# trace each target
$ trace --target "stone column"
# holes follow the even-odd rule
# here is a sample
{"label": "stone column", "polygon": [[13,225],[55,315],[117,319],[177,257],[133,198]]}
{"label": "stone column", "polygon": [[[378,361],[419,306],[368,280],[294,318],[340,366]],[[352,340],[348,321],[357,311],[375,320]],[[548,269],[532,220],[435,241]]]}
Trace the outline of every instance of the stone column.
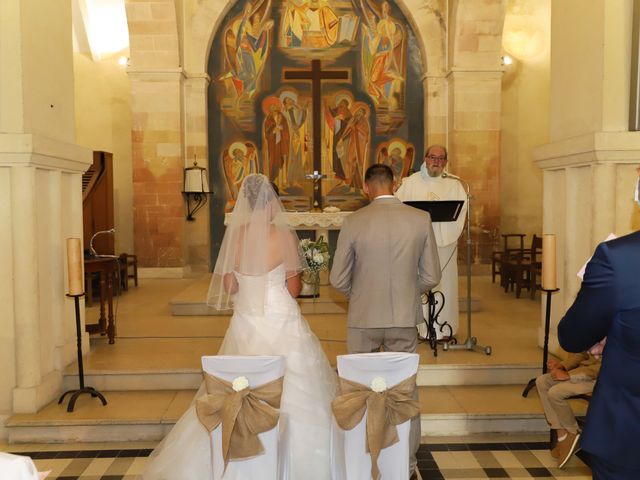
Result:
{"label": "stone column", "polygon": [[[203,72],[198,74],[188,74],[184,82],[185,114],[185,167],[191,166],[195,157],[199,166],[207,168],[208,174],[211,174],[213,166],[209,164],[208,146],[207,103],[208,88],[210,81],[209,75]],[[194,215],[195,221],[186,223],[185,230],[186,264],[192,272],[203,273],[210,271],[210,226],[209,203]]]}
{"label": "stone column", "polygon": [[72,302],[65,296],[65,237],[82,237],[82,206],[81,175],[92,162],[91,152],[74,144],[75,139],[71,10],[70,3],[42,2],[35,0],[7,0],[0,3],[0,59],[7,62],[0,66],[0,223],[0,248],[8,261],[0,262],[0,332],[0,360],[4,372],[0,380],[0,422],[11,413],[36,411],[59,394],[62,384],[62,370],[75,360],[75,321]]}
{"label": "stone column", "polygon": [[[443,75],[425,75],[423,78],[423,87],[425,94],[425,116],[424,120],[426,136],[425,141],[425,149],[432,144],[448,145],[448,91],[447,78]],[[416,159],[422,159],[425,152],[416,152]]]}
{"label": "stone column", "polygon": [[[501,71],[481,70],[463,70],[457,69],[450,72],[448,77],[449,109],[449,167],[451,171],[469,183],[473,198],[471,222],[473,227],[480,227],[484,230],[493,230],[499,226],[500,218],[500,123]],[[478,237],[472,240],[478,247],[474,260],[490,264],[492,244],[491,238]],[[465,252],[459,249],[459,261],[464,261]],[[476,229],[478,236],[480,229]]]}
{"label": "stone column", "polygon": [[[553,296],[550,341],[551,351],[558,351],[557,324],[574,299],[582,283],[576,274],[592,254],[596,246],[612,232],[619,236],[639,228],[637,207],[632,199],[637,176],[634,169],[640,162],[640,133],[627,131],[631,50],[631,20],[632,2],[620,2],[567,0],[560,3],[552,2],[550,116],[549,143],[534,149],[534,159],[544,173],[543,218],[544,233],[556,233],[558,244],[558,284],[560,291]],[[543,301],[538,343],[542,343],[545,309]],[[576,15],[580,16],[581,22],[575,22]],[[576,77],[584,80],[576,83]]]}
{"label": "stone column", "polygon": [[135,250],[140,264],[140,276],[183,276],[185,252],[184,238],[186,211],[185,202],[182,195],[184,164],[183,149],[182,87],[183,75],[180,69],[166,70],[129,70],[132,92],[133,202],[134,214]]}

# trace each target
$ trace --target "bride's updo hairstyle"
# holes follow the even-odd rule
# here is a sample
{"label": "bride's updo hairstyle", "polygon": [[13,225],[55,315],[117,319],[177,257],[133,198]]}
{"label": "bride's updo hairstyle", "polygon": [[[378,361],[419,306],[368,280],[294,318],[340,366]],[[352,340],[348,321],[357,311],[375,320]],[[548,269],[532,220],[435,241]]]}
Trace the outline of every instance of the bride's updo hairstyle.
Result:
{"label": "bride's updo hairstyle", "polygon": [[246,177],[244,180],[241,188],[244,193],[245,198],[248,200],[250,207],[254,209],[259,208],[263,208],[269,204],[272,199],[268,194],[269,192],[265,191],[266,187],[272,189],[269,181],[266,176],[259,174],[253,174]]}
{"label": "bride's updo hairstyle", "polygon": [[306,267],[296,232],[287,224],[284,209],[268,178],[262,174],[250,174],[244,179],[233,211],[228,218],[227,225],[214,270],[207,300],[208,304],[220,310],[232,308],[235,295],[226,291],[223,277],[230,275],[254,277],[252,284],[252,303],[259,307],[257,311],[264,307],[265,298],[261,288],[256,288],[258,277],[267,278],[271,271],[282,265],[287,278],[296,275]]}

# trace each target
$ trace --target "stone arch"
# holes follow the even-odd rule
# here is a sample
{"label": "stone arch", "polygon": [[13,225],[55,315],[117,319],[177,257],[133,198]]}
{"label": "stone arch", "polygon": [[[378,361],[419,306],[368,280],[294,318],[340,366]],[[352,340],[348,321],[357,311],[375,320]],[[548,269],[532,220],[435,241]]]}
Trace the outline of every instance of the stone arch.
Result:
{"label": "stone arch", "polygon": [[[208,57],[215,34],[218,29],[223,18],[230,9],[238,0],[231,0],[225,3],[215,0],[206,0],[201,2],[187,20],[184,35],[184,65],[187,72],[200,73],[206,72],[208,61]],[[429,69],[432,69],[428,60],[432,60],[433,71],[443,70],[447,62],[435,60],[439,58],[444,58],[446,45],[445,38],[446,29],[445,24],[446,12],[430,4],[440,2],[431,2],[425,3],[419,0],[397,0],[396,3],[410,23],[420,43],[419,48],[423,64]],[[434,51],[430,54],[425,47],[425,40],[431,40],[437,39],[430,48]]]}

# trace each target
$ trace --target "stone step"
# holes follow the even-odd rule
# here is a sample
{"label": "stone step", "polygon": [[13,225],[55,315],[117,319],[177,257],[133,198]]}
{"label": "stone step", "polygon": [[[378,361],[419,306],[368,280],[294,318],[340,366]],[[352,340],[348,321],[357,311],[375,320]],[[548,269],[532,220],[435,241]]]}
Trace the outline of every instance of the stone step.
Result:
{"label": "stone step", "polygon": [[[194,390],[158,390],[154,391],[102,391],[109,403],[103,407],[98,400],[86,395],[80,395],[73,413],[66,412],[66,402],[62,405],[53,402],[36,414],[17,414],[10,417],[6,424],[9,443],[44,442],[67,442],[147,441],[160,440],[165,435],[190,404],[194,395]],[[548,428],[535,389],[531,391],[528,398],[521,397],[522,385],[474,386],[420,387],[421,418],[422,434],[435,436],[462,435],[485,433],[545,432]],[[577,414],[585,414],[587,403],[580,400],[571,400],[572,407]]]}
{"label": "stone step", "polygon": [[[202,381],[202,375],[199,367],[175,369],[152,368],[142,369],[105,369],[85,368],[85,385],[91,386],[101,391],[137,391],[197,389]],[[419,386],[489,385],[520,384],[525,385],[532,378],[540,374],[540,366],[531,364],[489,365],[441,365],[419,365],[417,381]],[[64,370],[63,383],[65,390],[77,388],[79,384],[77,367],[75,364]]]}
{"label": "stone step", "polygon": [[[169,303],[172,315],[179,316],[228,316],[232,314],[231,310],[219,311],[207,305],[206,300],[209,283],[209,277],[203,277],[171,299]],[[297,300],[303,315],[324,314],[345,314],[348,310],[348,300],[344,295],[327,285],[320,285],[319,290],[319,296],[315,298],[298,298]],[[470,304],[472,313],[480,311],[480,300],[472,296]],[[468,301],[466,297],[459,297],[459,312],[467,312]]]}

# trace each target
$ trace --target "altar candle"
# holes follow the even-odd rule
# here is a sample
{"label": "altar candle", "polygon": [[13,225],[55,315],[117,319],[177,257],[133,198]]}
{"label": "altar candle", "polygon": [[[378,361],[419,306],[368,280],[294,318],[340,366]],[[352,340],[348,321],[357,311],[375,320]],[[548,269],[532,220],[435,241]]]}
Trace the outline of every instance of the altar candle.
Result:
{"label": "altar candle", "polygon": [[82,253],[81,242],[79,238],[67,238],[67,253],[68,275],[68,291],[69,295],[79,295],[84,294],[82,269],[83,265],[83,257]]}
{"label": "altar candle", "polygon": [[556,236],[553,234],[543,234],[543,245],[542,252],[543,250],[542,269],[542,288],[545,290],[553,290],[557,289],[556,253]]}

